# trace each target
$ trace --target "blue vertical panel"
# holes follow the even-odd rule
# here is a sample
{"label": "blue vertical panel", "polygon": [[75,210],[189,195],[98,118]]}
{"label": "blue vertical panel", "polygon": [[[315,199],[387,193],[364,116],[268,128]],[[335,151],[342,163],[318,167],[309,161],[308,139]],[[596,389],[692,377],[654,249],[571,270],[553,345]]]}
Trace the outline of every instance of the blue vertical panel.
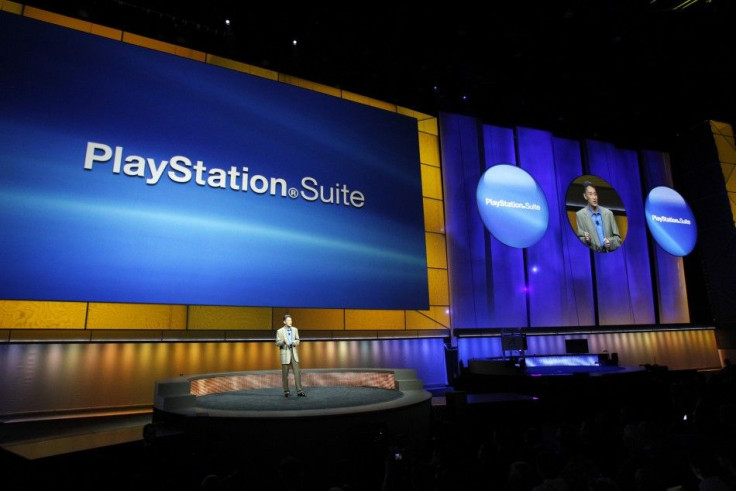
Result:
{"label": "blue vertical panel", "polygon": [[465,328],[484,327],[488,325],[488,303],[486,299],[487,285],[486,279],[485,230],[475,205],[476,186],[481,174],[481,158],[479,146],[478,124],[474,118],[449,114],[441,114],[439,120],[439,129],[443,167],[443,182],[450,291],[451,316],[453,328]]}
{"label": "blue vertical panel", "polygon": [[[683,323],[689,323],[690,321],[683,262],[682,258],[670,254],[657,245],[655,241],[650,241],[650,247],[654,261],[656,274],[654,279],[656,286],[658,304],[659,322],[664,324]],[[652,151],[642,151],[642,166],[644,171],[645,197],[652,188],[659,186],[674,187],[669,160],[664,153]]]}
{"label": "blue vertical panel", "polygon": [[[622,247],[611,253],[601,254],[594,254],[594,263],[596,279],[599,324],[604,325],[633,324],[633,318],[630,299],[629,283],[626,274],[625,250],[630,246],[627,235]],[[621,195],[621,185],[628,186],[628,183],[617,183],[612,180],[612,170],[617,164],[614,150],[610,144],[594,141],[586,141],[589,172],[606,180]],[[621,196],[625,207],[629,205],[630,201]],[[605,202],[600,204],[606,206]]]}
{"label": "blue vertical panel", "polygon": [[636,151],[617,149],[614,145],[593,141],[587,141],[589,172],[607,181],[614,188],[621,198],[627,213],[628,229],[622,248],[608,254],[594,254],[598,305],[600,325],[642,324],[651,324],[655,321],[643,204]]}
{"label": "blue vertical panel", "polygon": [[628,223],[628,233],[626,239],[626,245],[623,250],[630,295],[630,299],[634,324],[654,324],[656,320],[652,283],[651,266],[648,249],[647,228],[644,210],[644,197],[642,190],[638,152],[633,150],[615,148],[611,145],[615,152],[617,164],[612,170],[610,183],[617,189],[626,207]]}
{"label": "blue vertical panel", "polygon": [[573,326],[591,326],[595,324],[595,314],[590,253],[587,247],[582,246],[568,219],[566,211],[566,197],[567,189],[574,179],[583,174],[580,142],[559,138],[553,138],[554,161],[558,192],[557,196],[561,223],[561,247],[560,252],[563,257],[564,271],[566,279],[564,289],[568,307],[564,320],[564,325]]}
{"label": "blue vertical panel", "polygon": [[[505,245],[493,237],[486,230],[487,242],[486,255],[490,264],[487,295],[489,305],[488,310],[489,315],[488,324],[478,327],[528,327],[523,250]],[[513,129],[483,125],[483,148],[486,168],[499,164],[516,164],[516,153]]]}
{"label": "blue vertical panel", "polygon": [[527,249],[527,270],[528,286],[527,295],[529,303],[529,327],[536,327],[563,325],[568,325],[570,315],[566,283],[565,266],[563,260],[562,218],[564,213],[564,206],[560,210],[558,193],[564,194],[564,190],[558,191],[555,173],[552,139],[550,132],[524,128],[517,128],[517,141],[520,166],[534,177],[545,195],[549,211],[549,219],[547,229],[541,240]]}

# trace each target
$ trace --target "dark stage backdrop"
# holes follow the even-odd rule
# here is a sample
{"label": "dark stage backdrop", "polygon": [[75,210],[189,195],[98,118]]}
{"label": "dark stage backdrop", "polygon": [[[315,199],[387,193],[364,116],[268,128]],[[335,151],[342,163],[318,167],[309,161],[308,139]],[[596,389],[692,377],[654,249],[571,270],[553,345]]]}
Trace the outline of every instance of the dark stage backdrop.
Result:
{"label": "dark stage backdrop", "polygon": [[416,119],[223,68],[0,12],[0,210],[0,299],[40,300],[380,309],[428,309],[427,265]]}
{"label": "dark stage backdrop", "polygon": [[[504,128],[484,124],[475,118],[443,113],[440,117],[440,139],[442,152],[453,328],[476,328],[620,325],[683,324],[690,323],[682,258],[669,255],[652,240],[646,225],[644,203],[648,191],[655,186],[672,186],[668,156],[658,152],[618,148],[612,144],[593,140],[579,141],[557,137],[546,131],[524,128]],[[531,175],[546,196],[549,218],[546,230],[539,241],[526,248],[513,248],[497,240],[483,224],[476,203],[476,188],[484,170],[499,164],[517,165]],[[620,248],[608,253],[593,252],[580,241],[575,226],[575,210],[581,208],[580,178],[587,176],[604,185],[598,185],[602,205],[611,207],[624,240]],[[607,203],[602,199],[616,195],[621,202]],[[526,223],[519,221],[513,226],[524,227]]]}

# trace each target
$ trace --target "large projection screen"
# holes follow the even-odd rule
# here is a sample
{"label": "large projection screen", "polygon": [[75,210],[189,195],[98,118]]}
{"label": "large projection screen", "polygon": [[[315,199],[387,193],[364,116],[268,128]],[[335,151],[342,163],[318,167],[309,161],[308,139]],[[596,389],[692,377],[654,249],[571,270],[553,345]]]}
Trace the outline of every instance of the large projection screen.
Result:
{"label": "large projection screen", "polygon": [[0,12],[0,215],[0,299],[381,309],[428,309],[428,285],[416,119],[254,76]]}

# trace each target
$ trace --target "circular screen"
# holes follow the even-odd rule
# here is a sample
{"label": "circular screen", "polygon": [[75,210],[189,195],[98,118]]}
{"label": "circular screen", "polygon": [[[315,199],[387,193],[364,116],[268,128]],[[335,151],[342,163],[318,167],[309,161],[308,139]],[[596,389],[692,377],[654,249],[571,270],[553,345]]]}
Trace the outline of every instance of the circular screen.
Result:
{"label": "circular screen", "polygon": [[645,203],[645,210],[647,225],[656,242],[667,252],[676,256],[684,256],[690,253],[695,246],[697,235],[697,228],[694,216],[689,206],[678,192],[668,187],[660,186],[652,189],[647,196]]}
{"label": "circular screen", "polygon": [[547,201],[543,192],[532,176],[520,168],[507,164],[498,164],[486,170],[479,181],[476,194],[478,210],[486,227],[495,238],[509,246],[519,248],[529,247],[539,241],[546,231],[548,224],[548,210]]}
{"label": "circular screen", "polygon": [[617,250],[623,244],[628,228],[628,221],[625,208],[619,195],[611,185],[603,179],[594,175],[582,175],[575,179],[568,188],[566,195],[566,210],[568,219],[572,229],[582,244],[594,252],[601,253],[609,253]]}

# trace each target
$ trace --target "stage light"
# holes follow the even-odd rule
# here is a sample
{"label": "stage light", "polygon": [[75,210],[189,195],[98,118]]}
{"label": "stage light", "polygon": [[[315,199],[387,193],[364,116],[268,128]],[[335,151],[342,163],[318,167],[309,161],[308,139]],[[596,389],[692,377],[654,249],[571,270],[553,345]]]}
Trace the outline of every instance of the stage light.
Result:
{"label": "stage light", "polygon": [[229,19],[225,19],[225,24],[226,26],[230,26],[230,22],[231,23]]}
{"label": "stage light", "polygon": [[297,40],[295,39],[292,41],[292,45],[295,46],[297,45]]}
{"label": "stage light", "polygon": [[537,273],[539,270],[540,269],[536,266],[533,266],[531,269],[532,273]]}

